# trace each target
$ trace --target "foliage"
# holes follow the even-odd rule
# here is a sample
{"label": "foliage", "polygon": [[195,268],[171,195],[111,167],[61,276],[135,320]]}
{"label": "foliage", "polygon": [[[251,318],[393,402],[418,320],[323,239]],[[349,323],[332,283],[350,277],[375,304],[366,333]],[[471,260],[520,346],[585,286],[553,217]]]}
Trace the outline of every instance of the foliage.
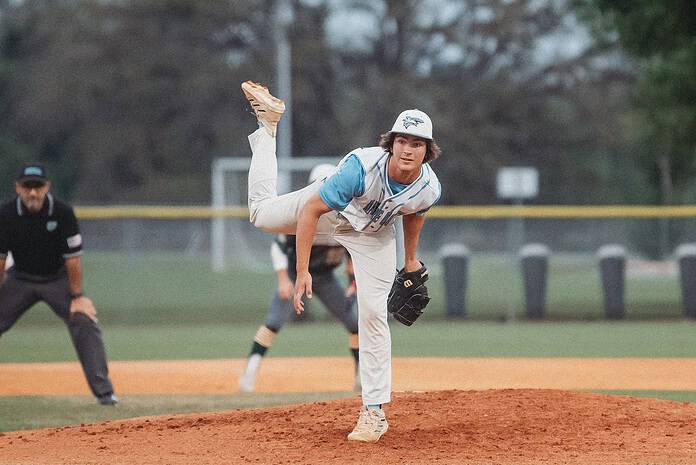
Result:
{"label": "foliage", "polygon": [[[622,90],[631,76],[619,69],[603,71],[595,68],[593,61],[607,52],[600,44],[586,44],[578,53],[550,58],[540,51],[540,44],[578,33],[572,25],[572,15],[563,2],[506,1],[491,0],[479,2],[348,2],[376,19],[372,41],[357,51],[339,51],[345,65],[345,82],[358,82],[365,91],[360,106],[371,107],[372,111],[352,124],[358,128],[380,127],[378,121],[391,121],[394,107],[415,106],[434,114],[436,135],[444,149],[444,156],[435,163],[444,180],[443,201],[447,203],[485,203],[495,201],[494,179],[498,168],[505,165],[530,165],[539,167],[542,175],[540,203],[587,202],[587,187],[603,182],[596,169],[584,170],[584,161],[598,159],[618,144],[620,117],[625,96]],[[364,118],[371,118],[372,124],[364,125]]]}
{"label": "foliage", "polygon": [[635,59],[639,75],[638,84],[635,90],[635,100],[640,116],[633,133],[638,146],[636,152],[638,161],[651,176],[651,184],[660,187],[654,201],[662,203],[692,202],[696,200],[690,180],[696,172],[694,161],[696,145],[696,83],[693,78],[696,73],[696,4],[690,0],[618,0],[589,0],[581,3],[586,19],[594,24],[596,35],[607,40],[617,40],[626,51]]}
{"label": "foliage", "polygon": [[[567,0],[549,2],[492,0],[461,2],[449,0],[293,1],[294,19],[289,31],[293,61],[293,151],[296,156],[340,155],[357,146],[373,145],[402,108],[419,107],[434,117],[436,136],[445,153],[436,163],[445,186],[443,203],[495,202],[494,180],[497,169],[505,165],[534,165],[542,171],[541,203],[609,201],[610,176],[598,168],[603,157],[622,153],[624,122],[632,76],[626,67],[607,61],[617,46],[584,38]],[[144,202],[171,203],[208,203],[210,162],[215,156],[248,155],[246,136],[255,126],[239,88],[239,82],[250,78],[274,86],[274,0],[231,2],[186,0],[60,1],[36,0],[29,2],[0,2],[2,62],[0,68],[0,108],[4,108],[0,132],[28,149],[24,155],[52,163],[68,195],[82,203]]]}
{"label": "foliage", "polygon": [[2,160],[3,169],[0,172],[0,198],[6,198],[14,194],[14,183],[23,163],[31,161],[32,156],[31,148],[25,145],[19,144],[7,136],[0,136],[0,160]]}

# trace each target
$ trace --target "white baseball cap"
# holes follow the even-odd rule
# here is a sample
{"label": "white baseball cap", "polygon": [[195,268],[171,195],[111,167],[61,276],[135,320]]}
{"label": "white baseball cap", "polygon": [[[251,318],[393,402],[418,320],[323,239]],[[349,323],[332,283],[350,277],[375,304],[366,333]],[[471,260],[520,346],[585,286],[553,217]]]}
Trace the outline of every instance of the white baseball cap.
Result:
{"label": "white baseball cap", "polygon": [[311,171],[309,175],[308,182],[312,183],[319,179],[323,179],[333,173],[336,167],[331,164],[319,164],[314,167]]}
{"label": "white baseball cap", "polygon": [[415,109],[410,109],[402,112],[397,118],[390,132],[395,133],[406,134],[429,140],[432,140],[432,123],[430,118],[425,112]]}

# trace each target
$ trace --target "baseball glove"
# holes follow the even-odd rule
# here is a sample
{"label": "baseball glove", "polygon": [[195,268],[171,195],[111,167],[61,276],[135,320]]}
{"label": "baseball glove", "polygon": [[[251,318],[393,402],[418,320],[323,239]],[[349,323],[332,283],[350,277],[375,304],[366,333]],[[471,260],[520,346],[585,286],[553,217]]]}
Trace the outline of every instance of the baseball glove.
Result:
{"label": "baseball glove", "polygon": [[407,326],[411,326],[422,313],[430,300],[425,283],[429,277],[427,268],[422,264],[421,269],[411,272],[406,272],[402,269],[397,274],[391,290],[389,294],[387,307],[389,311],[397,321]]}

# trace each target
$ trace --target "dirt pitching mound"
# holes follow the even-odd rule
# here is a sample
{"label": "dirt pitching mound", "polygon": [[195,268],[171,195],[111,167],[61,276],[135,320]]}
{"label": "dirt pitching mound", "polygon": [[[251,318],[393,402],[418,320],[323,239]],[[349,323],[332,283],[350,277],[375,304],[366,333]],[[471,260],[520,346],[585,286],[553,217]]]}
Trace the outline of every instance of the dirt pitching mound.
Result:
{"label": "dirt pitching mound", "polygon": [[397,393],[386,409],[390,429],[377,444],[346,442],[346,435],[353,427],[359,407],[358,398],[285,407],[202,414],[151,417],[70,427],[0,434],[0,464],[187,464],[380,464],[511,464],[643,465],[648,463],[693,465],[696,461],[696,406],[687,403],[562,391],[524,390],[448,391],[420,393]]}

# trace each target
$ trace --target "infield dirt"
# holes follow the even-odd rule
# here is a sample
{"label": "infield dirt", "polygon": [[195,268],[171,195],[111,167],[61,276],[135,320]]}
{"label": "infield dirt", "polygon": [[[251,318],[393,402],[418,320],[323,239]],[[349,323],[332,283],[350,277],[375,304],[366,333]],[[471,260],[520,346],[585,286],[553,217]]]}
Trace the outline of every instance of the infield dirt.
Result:
{"label": "infield dirt", "polygon": [[[214,413],[151,417],[59,428],[0,434],[0,464],[70,465],[191,464],[340,464],[563,465],[696,465],[696,405],[662,400],[614,396],[567,391],[575,389],[633,389],[696,390],[696,360],[686,359],[394,359],[394,390],[394,401],[385,408],[391,427],[378,444],[355,444],[345,440],[357,417],[359,398],[293,406]],[[132,395],[163,392],[174,394],[233,394],[244,360],[112,362],[111,371],[119,393]],[[330,390],[344,391],[352,383],[351,362],[347,357],[310,359],[269,358],[263,366],[258,388],[264,392]],[[53,364],[0,364],[0,395],[41,395],[44,387],[54,394],[88,394],[78,363]]]}
{"label": "infield dirt", "polygon": [[696,405],[670,401],[551,390],[503,390],[464,391],[456,390],[421,393],[398,393],[386,409],[391,428],[377,444],[349,443],[345,437],[354,424],[359,406],[358,398],[293,406],[217,413],[152,417],[60,428],[0,434],[0,464],[79,464],[102,465],[126,464],[211,465],[234,464],[379,464],[525,465],[534,464],[612,465],[679,464],[696,464]]}

